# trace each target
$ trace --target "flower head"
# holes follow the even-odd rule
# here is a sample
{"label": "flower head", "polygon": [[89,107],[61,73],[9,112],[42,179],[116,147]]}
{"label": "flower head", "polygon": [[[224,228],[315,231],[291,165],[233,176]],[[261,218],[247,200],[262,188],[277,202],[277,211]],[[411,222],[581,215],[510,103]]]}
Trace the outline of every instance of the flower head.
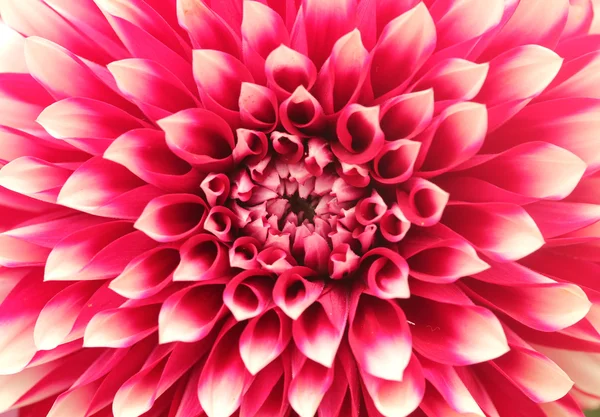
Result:
{"label": "flower head", "polygon": [[0,410],[20,409],[21,416],[47,417],[230,417],[318,417],[581,416],[580,408],[599,404],[600,320],[598,313],[600,261],[600,91],[597,80],[600,40],[590,33],[594,9],[590,0],[260,0],[0,0]]}

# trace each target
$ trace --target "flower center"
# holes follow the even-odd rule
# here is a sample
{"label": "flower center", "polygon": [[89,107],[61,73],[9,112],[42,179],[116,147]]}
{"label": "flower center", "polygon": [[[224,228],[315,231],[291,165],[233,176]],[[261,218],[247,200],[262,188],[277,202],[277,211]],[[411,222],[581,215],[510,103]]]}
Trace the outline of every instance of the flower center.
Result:
{"label": "flower center", "polygon": [[291,196],[287,196],[283,197],[289,202],[289,210],[297,215],[299,223],[306,219],[310,222],[313,222],[315,215],[315,209],[318,203],[317,199],[310,196],[308,198],[304,198],[300,197],[298,193],[295,193]]}

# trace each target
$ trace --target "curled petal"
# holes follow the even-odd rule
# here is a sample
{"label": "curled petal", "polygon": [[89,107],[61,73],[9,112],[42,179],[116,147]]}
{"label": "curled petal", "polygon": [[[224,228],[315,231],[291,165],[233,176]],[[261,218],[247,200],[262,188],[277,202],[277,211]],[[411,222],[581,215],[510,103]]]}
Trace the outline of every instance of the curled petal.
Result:
{"label": "curled petal", "polygon": [[438,283],[448,283],[453,282],[463,277],[478,273],[491,267],[490,265],[480,259],[472,246],[465,242],[460,240],[449,240],[447,241],[442,241],[428,245],[407,258],[411,276],[427,282]]}
{"label": "curled petal", "polygon": [[395,243],[401,241],[409,230],[411,223],[404,215],[396,203],[383,214],[383,215],[380,221],[379,229],[383,237],[389,242]]}
{"label": "curled petal", "polygon": [[241,357],[246,367],[251,374],[255,375],[277,358],[286,348],[291,338],[291,324],[289,318],[282,313],[279,309],[270,309],[261,315],[250,319],[240,338],[239,344]]}
{"label": "curled petal", "polygon": [[357,203],[356,210],[356,219],[360,224],[365,225],[376,223],[380,221],[387,209],[387,205],[381,196],[374,190],[371,196],[361,200]]}
{"label": "curled petal", "polygon": [[329,368],[321,365],[309,359],[304,359],[304,362],[298,371],[294,375],[289,387],[288,394],[288,399],[291,406],[298,414],[301,417],[310,417],[314,416],[325,394],[333,382],[334,374],[333,368]]}
{"label": "curled petal", "polygon": [[237,321],[243,321],[257,316],[261,314],[269,308],[271,304],[271,294],[273,287],[273,278],[259,270],[243,271],[235,277],[227,284],[223,297],[223,302],[230,310]]}
{"label": "curled petal", "polygon": [[249,236],[243,236],[234,241],[229,251],[229,262],[232,267],[246,270],[259,268],[259,264],[257,260],[258,252],[258,248],[260,244],[257,240]]}
{"label": "curled petal", "polygon": [[204,229],[216,236],[223,242],[231,242],[234,238],[234,227],[237,222],[237,216],[232,211],[225,207],[221,206],[216,206],[211,208],[204,222]]}
{"label": "curled petal", "polygon": [[412,176],[414,168],[421,146],[420,142],[404,139],[397,140],[385,143],[373,161],[373,176],[376,181],[385,184],[396,184],[404,182]]}
{"label": "curled petal", "polygon": [[69,235],[56,244],[48,257],[45,267],[45,280],[51,281],[60,280],[88,280],[103,279],[117,276],[130,261],[138,255],[154,247],[156,243],[140,232],[134,230],[128,221],[115,221],[91,226],[77,231]]}
{"label": "curled petal", "polygon": [[233,56],[219,51],[200,49],[193,52],[193,65],[194,77],[196,81],[202,102],[207,109],[214,112],[223,118],[234,127],[239,127],[239,98],[243,82],[253,82],[253,77],[245,66]]}
{"label": "curled petal", "polygon": [[85,329],[84,342],[84,347],[99,347],[122,348],[131,346],[156,331],[158,322],[159,305],[148,305],[142,307],[120,308],[102,311],[94,316]]}
{"label": "curled petal", "polygon": [[314,277],[317,274],[309,268],[297,266],[290,268],[285,271],[277,278],[273,291],[273,302],[280,308],[291,318],[295,320],[311,305],[319,298],[324,288],[324,283],[319,280],[311,280],[305,279]]}
{"label": "curled petal", "polygon": [[362,44],[360,32],[356,29],[337,40],[329,57],[319,72],[315,88],[315,94],[323,106],[326,113],[331,114],[337,113],[350,103],[356,100],[367,74],[366,64],[368,56],[368,52]]}
{"label": "curled petal", "polygon": [[434,184],[426,180],[419,178],[408,180],[406,186],[409,191],[407,195],[399,190],[397,193],[398,205],[408,220],[412,223],[422,226],[428,227],[434,225],[439,221],[443,214],[449,199],[449,194]]}
{"label": "curled petal", "polygon": [[480,149],[485,139],[488,127],[488,114],[485,106],[479,103],[465,102],[450,106],[442,113],[434,124],[416,139],[422,142],[418,163],[419,171],[426,177],[436,176],[449,170],[473,157]]}
{"label": "curled petal", "polygon": [[323,110],[319,102],[301,85],[295,90],[291,96],[281,103],[280,111],[281,122],[287,131],[295,135],[306,136],[314,133],[318,133],[324,126],[325,122],[325,118]]}
{"label": "curled petal", "polygon": [[221,118],[212,112],[202,109],[195,108],[181,111],[157,122],[165,132],[167,145],[176,155],[203,171],[221,171],[229,169],[232,165],[233,161],[232,153],[234,146],[233,134],[228,124]]}
{"label": "curled petal", "polygon": [[405,417],[411,414],[420,404],[425,392],[425,381],[421,366],[416,356],[412,355],[409,362],[404,370],[404,375],[401,381],[397,378],[389,380],[372,375],[365,371],[361,373],[364,385],[376,409],[385,417]]}
{"label": "curled petal", "polygon": [[182,239],[189,236],[201,228],[206,218],[208,210],[205,203],[200,197],[190,194],[170,194],[156,198],[148,203],[143,212],[134,225],[137,229],[142,231],[153,239],[159,242],[171,242]]}
{"label": "curled petal", "polygon": [[0,186],[30,197],[51,203],[55,203],[60,190],[73,171],[60,166],[37,158],[24,156],[14,160],[3,166],[0,170]]}
{"label": "curled petal", "polygon": [[317,78],[317,71],[315,66],[309,58],[284,45],[281,45],[270,53],[265,62],[265,69],[268,86],[274,91],[280,101],[285,100],[297,90],[301,86],[310,91]]}
{"label": "curled petal", "polygon": [[389,22],[384,29],[377,44],[372,52],[370,78],[373,94],[376,99],[387,98],[391,93],[399,90],[408,84],[414,75],[433,52],[436,42],[436,32],[435,25],[424,3],[419,3],[415,7]]}
{"label": "curled petal", "polygon": [[294,258],[290,255],[288,251],[275,246],[264,248],[257,256],[257,260],[262,267],[263,268],[273,273],[280,274],[290,268],[295,264]]}
{"label": "curled petal", "polygon": [[335,246],[329,257],[329,274],[332,279],[342,279],[355,271],[359,267],[360,258],[351,248],[348,244],[344,243]]}
{"label": "curled petal", "polygon": [[357,104],[351,104],[345,108],[338,119],[336,129],[338,141],[331,143],[332,152],[343,162],[357,164],[368,162],[376,156],[384,143],[385,138],[379,124],[379,115],[380,111],[379,107],[367,107]]}
{"label": "curled petal", "polygon": [[154,198],[162,194],[156,187],[146,184],[124,167],[118,164],[100,157],[94,157],[85,162],[70,176],[61,189],[57,199],[58,204],[80,211],[100,216],[124,219],[136,219],[142,212],[147,203]]}
{"label": "curled petal", "polygon": [[268,132],[274,130],[279,120],[277,98],[272,90],[263,86],[246,82],[242,82],[238,103],[241,121],[241,126],[245,128]]}
{"label": "curled petal", "polygon": [[334,289],[325,292],[294,321],[292,327],[292,334],[297,348],[309,359],[329,368],[333,367],[335,357],[346,327],[348,312],[348,298],[344,290]]}
{"label": "curled petal", "polygon": [[206,197],[207,201],[210,206],[222,205],[229,195],[230,185],[228,177],[223,173],[215,174],[211,173],[201,182],[200,186]]}
{"label": "curled petal", "polygon": [[371,250],[362,256],[360,266],[364,281],[368,286],[368,292],[373,295],[382,299],[407,298],[411,295],[408,285],[408,278],[409,268],[405,259],[397,253],[387,248],[380,247]]}
{"label": "curled petal", "polygon": [[268,152],[268,140],[266,136],[263,132],[244,129],[237,129],[237,142],[232,154],[236,164],[239,164],[243,161],[247,162],[249,165],[253,165],[262,161],[263,161]]}
{"label": "curled petal", "polygon": [[180,248],[181,261],[174,272],[173,277],[173,281],[206,281],[222,277],[229,269],[226,249],[220,241],[216,237],[206,234],[198,234],[187,240]]}
{"label": "curled petal", "polygon": [[404,300],[401,304],[403,310],[406,314],[407,319],[415,324],[411,328],[414,349],[426,357],[437,362],[457,366],[467,365],[486,361],[497,358],[506,353],[509,349],[506,338],[499,320],[488,310],[482,307],[471,305],[450,304],[419,297],[412,297],[408,300]]}
{"label": "curled petal", "polygon": [[[224,285],[218,284],[207,285],[199,284],[179,291],[168,297],[162,305],[158,319],[159,340],[162,344],[176,341],[185,342],[192,342],[200,340],[207,336],[220,318],[224,316],[226,311],[222,300]],[[203,300],[199,304],[198,300]]]}
{"label": "curled petal", "polygon": [[127,132],[113,141],[104,154],[103,158],[122,165],[146,182],[164,190],[174,192],[195,190],[201,178],[200,173],[185,161],[173,154],[166,144],[164,132],[153,129],[136,129]]}
{"label": "curled petal", "polygon": [[[345,182],[354,187],[363,188],[369,185],[371,177],[369,170],[366,166],[362,165],[349,164],[342,162],[340,162],[338,167],[336,167],[336,171],[338,174]],[[305,164],[307,164],[307,157],[305,160]]]}
{"label": "curled petal", "polygon": [[110,282],[109,288],[118,294],[129,299],[134,299],[147,298],[156,294],[170,283],[173,277],[172,274],[179,264],[180,260],[179,252],[176,249],[167,247],[159,247],[142,254],[132,260],[125,268],[121,274]]}
{"label": "curled petal", "polygon": [[304,144],[299,136],[286,134],[278,132],[273,132],[271,135],[271,142],[274,150],[279,156],[280,160],[286,163],[292,164],[300,162],[300,161],[304,155]]}
{"label": "curled petal", "polygon": [[387,141],[394,141],[398,139],[409,139],[420,133],[430,124],[434,110],[434,97],[432,88],[422,91],[400,95],[393,97],[381,104],[380,119],[380,125]]}
{"label": "curled petal", "polygon": [[140,107],[151,120],[158,120],[178,111],[198,106],[199,102],[181,80],[166,68],[157,62],[151,60],[133,58],[110,63],[107,67],[116,80],[117,86],[123,95]]}
{"label": "curled petal", "polygon": [[142,122],[124,111],[107,103],[91,99],[78,97],[64,99],[45,108],[37,118],[37,122],[42,125],[47,132],[55,138],[61,139],[77,148],[94,155],[102,154],[114,139],[127,131],[138,128],[145,127]]}
{"label": "curled petal", "polygon": [[510,50],[492,60],[490,64],[487,79],[474,101],[483,103],[488,107],[489,119],[489,129],[493,130],[503,123],[524,107],[527,103],[540,94],[551,82],[557,74],[562,64],[562,59],[552,51],[537,45],[527,45]]}
{"label": "curled petal", "polygon": [[205,413],[210,417],[231,416],[241,404],[243,397],[250,385],[253,378],[245,366],[239,351],[239,341],[244,326],[243,322],[236,325],[228,324],[223,328],[210,354],[202,371],[198,384],[198,398]]}
{"label": "curled petal", "polygon": [[540,248],[544,244],[544,239],[535,223],[523,208],[512,204],[500,203],[451,203],[446,208],[441,222],[467,239],[478,249],[495,260],[515,260],[526,256]]}
{"label": "curled petal", "polygon": [[405,372],[410,361],[412,350],[411,333],[402,309],[392,301],[379,299],[373,296],[361,293],[355,301],[355,304],[350,312],[348,336],[349,343],[360,370],[363,372],[363,377],[367,374],[374,378],[392,381],[401,381],[405,379]]}
{"label": "curled petal", "polygon": [[326,239],[319,234],[315,232],[303,239],[304,265],[316,271],[321,272],[327,270],[331,250]]}

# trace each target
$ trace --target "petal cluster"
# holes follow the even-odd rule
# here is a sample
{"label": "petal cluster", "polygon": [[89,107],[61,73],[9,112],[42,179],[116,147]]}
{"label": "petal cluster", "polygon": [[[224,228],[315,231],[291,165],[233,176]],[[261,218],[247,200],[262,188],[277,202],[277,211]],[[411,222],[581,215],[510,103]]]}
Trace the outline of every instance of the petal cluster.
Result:
{"label": "petal cluster", "polygon": [[598,6],[591,0],[18,0],[0,0],[0,367],[0,413],[17,409],[20,417],[297,417],[583,416],[581,409],[600,405],[600,284],[600,116]]}

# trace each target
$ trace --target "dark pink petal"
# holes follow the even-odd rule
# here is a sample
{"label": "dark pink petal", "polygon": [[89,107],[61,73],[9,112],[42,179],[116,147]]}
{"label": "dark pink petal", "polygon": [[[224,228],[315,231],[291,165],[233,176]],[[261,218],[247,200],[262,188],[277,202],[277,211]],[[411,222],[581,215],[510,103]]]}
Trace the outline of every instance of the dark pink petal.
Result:
{"label": "dark pink petal", "polygon": [[249,236],[243,236],[234,241],[229,251],[229,262],[232,267],[237,268],[241,268],[246,270],[259,268],[259,264],[257,260],[258,252],[258,248],[260,244],[257,240]]}
{"label": "dark pink petal", "polygon": [[288,386],[290,381],[289,374],[285,369],[289,369],[289,365],[284,362],[288,357],[272,362],[256,376],[242,401],[239,413],[239,417],[267,417],[275,415],[284,415],[289,409],[289,404],[286,397]]}
{"label": "dark pink petal", "polygon": [[0,169],[0,186],[30,197],[51,203],[55,203],[61,188],[72,173],[69,169],[32,157],[21,157],[11,161]]}
{"label": "dark pink petal", "polygon": [[165,247],[158,247],[142,254],[133,259],[125,268],[121,274],[110,282],[109,288],[118,294],[129,299],[134,299],[147,298],[156,294],[170,283],[173,278],[173,273],[179,264],[180,260],[179,252],[175,248]]}
{"label": "dark pink petal", "polygon": [[436,176],[447,171],[468,160],[478,152],[482,145],[486,136],[488,127],[488,114],[485,106],[479,103],[466,102],[453,105],[447,108],[425,132],[414,140],[422,141],[418,163],[419,171],[426,177]]}
{"label": "dark pink petal", "polygon": [[333,382],[334,374],[333,368],[328,368],[317,363],[305,357],[304,361],[295,374],[294,374],[288,390],[288,400],[291,406],[300,417],[310,417],[314,416],[325,394]]}
{"label": "dark pink petal", "polygon": [[325,292],[294,321],[292,327],[292,333],[296,347],[311,360],[329,368],[333,366],[337,351],[345,330],[348,316],[348,299],[345,289],[334,288]]}
{"label": "dark pink petal", "polygon": [[409,139],[420,133],[430,124],[434,110],[434,97],[432,88],[427,90],[406,94],[402,94],[391,98],[381,104],[380,119],[380,125],[387,141],[393,141],[404,138]]}
{"label": "dark pink petal", "polygon": [[380,221],[379,230],[383,237],[389,242],[395,243],[401,241],[409,230],[411,224],[405,216],[397,204],[395,202],[392,207],[385,212]]}
{"label": "dark pink petal", "polygon": [[227,170],[232,166],[233,162],[232,152],[234,147],[234,141],[233,134],[228,124],[222,118],[211,112],[203,109],[195,108],[181,111],[158,121],[159,126],[165,131],[167,144],[171,151],[200,170],[205,172]]}
{"label": "dark pink petal", "polygon": [[344,107],[357,99],[363,83],[367,74],[367,65],[368,52],[363,45],[359,31],[356,29],[337,40],[329,57],[319,72],[315,88],[315,94],[321,103],[327,115],[339,112]]}
{"label": "dark pink petal", "polygon": [[523,208],[512,204],[498,203],[451,203],[445,209],[442,223],[461,235],[473,244],[476,248],[492,258],[498,260],[515,260],[524,257],[540,248],[545,241],[533,220]]}
{"label": "dark pink petal", "polygon": [[174,155],[165,142],[165,134],[159,130],[151,129],[133,129],[115,139],[104,153],[103,158],[120,164],[144,181],[166,191],[175,192],[192,191],[197,189],[198,184],[201,180],[201,174],[197,171],[187,162]]}
{"label": "dark pink petal", "polygon": [[304,265],[318,272],[322,272],[327,271],[330,257],[331,249],[326,239],[317,232],[314,232],[308,236],[307,236],[302,239],[304,247],[303,249],[304,253]]}
{"label": "dark pink petal", "polygon": [[552,51],[537,45],[528,45],[509,50],[493,59],[490,63],[486,81],[474,101],[484,103],[488,107],[490,131],[495,129],[513,116],[547,87],[558,73],[562,63],[562,59]]}
{"label": "dark pink petal", "polygon": [[193,61],[194,75],[203,105],[209,110],[219,115],[234,127],[238,127],[240,122],[239,105],[238,100],[240,96],[241,87],[244,82],[254,82],[253,77],[245,66],[233,56],[218,50],[194,50]]}
{"label": "dark pink petal", "polygon": [[124,221],[115,221],[107,223],[99,224],[76,231],[63,239],[54,246],[45,265],[45,280],[51,281],[60,280],[90,280],[110,278],[118,275],[129,262],[138,255],[154,247],[156,243],[142,233],[134,230],[130,222]]}
{"label": "dark pink petal", "polygon": [[[265,134],[262,132],[244,129],[237,129],[237,138],[236,145],[232,153],[235,164],[239,164],[243,161],[252,166],[256,163],[263,161],[268,152],[268,140]],[[233,187],[239,186],[240,184],[233,183]]]}
{"label": "dark pink petal", "polygon": [[311,305],[319,298],[323,290],[324,286],[322,281],[305,279],[314,277],[316,273],[310,269],[305,267],[294,267],[284,271],[277,279],[273,291],[273,302],[280,308],[291,318],[295,320]]}
{"label": "dark pink petal", "polygon": [[459,366],[483,362],[496,358],[508,352],[509,348],[499,320],[487,309],[472,305],[463,305],[443,303],[419,297],[412,297],[408,300],[403,301],[401,305],[409,320],[415,324],[410,328],[413,338],[413,345],[416,351],[428,358],[437,362],[452,365]]}
{"label": "dark pink petal", "polygon": [[344,243],[334,247],[329,257],[329,274],[332,279],[342,279],[355,271],[359,267],[360,258],[350,247],[348,244]]}
{"label": "dark pink petal", "polygon": [[412,176],[415,165],[422,143],[406,139],[399,139],[384,144],[379,151],[378,155],[373,159],[373,176],[376,181],[385,184],[396,184],[404,182]]}
{"label": "dark pink petal", "polygon": [[316,177],[320,177],[323,173],[325,167],[334,160],[327,142],[319,138],[311,138],[308,142],[307,151],[308,155],[305,156],[304,161],[307,170]]}
{"label": "dark pink petal", "polygon": [[489,268],[491,266],[479,258],[474,248],[466,242],[461,240],[446,240],[429,244],[408,257],[407,261],[410,268],[410,275],[421,280],[434,283],[448,283],[453,282],[463,277],[478,273]]}
{"label": "dark pink petal", "polygon": [[44,127],[49,134],[91,154],[97,155],[103,153],[113,140],[127,131],[145,126],[143,122],[120,109],[104,102],[86,98],[68,98],[48,106],[37,118],[37,122]]}
{"label": "dark pink petal", "polygon": [[323,110],[319,102],[301,85],[295,90],[291,96],[281,103],[279,111],[281,122],[288,133],[303,136],[310,136],[321,131],[325,123],[325,118]]}
{"label": "dark pink petal", "polygon": [[0,235],[0,266],[12,268],[30,266],[43,266],[47,261],[50,251],[50,249],[38,246],[34,244],[19,240],[9,236],[4,236]]}
{"label": "dark pink petal", "polygon": [[257,260],[263,269],[276,274],[280,274],[287,270],[296,264],[294,258],[290,255],[288,251],[276,246],[271,246],[262,250],[257,256]]}
{"label": "dark pink petal", "polygon": [[258,316],[268,309],[272,303],[271,295],[273,287],[273,278],[260,270],[243,271],[229,281],[223,295],[223,301],[237,320],[242,321]]}
{"label": "dark pink petal", "polygon": [[389,22],[381,34],[377,44],[373,50],[370,75],[370,80],[374,97],[378,100],[389,97],[393,93],[406,86],[414,75],[433,52],[436,42],[436,32],[434,23],[425,5],[419,2],[415,7]]}
{"label": "dark pink petal", "polygon": [[133,58],[110,63],[107,67],[116,80],[117,87],[123,95],[140,107],[151,120],[158,120],[178,111],[185,109],[199,106],[199,102],[190,91],[187,86],[165,67],[153,60]]}
{"label": "dark pink petal", "polygon": [[253,378],[246,368],[239,352],[239,341],[244,326],[243,322],[233,326],[233,322],[229,322],[222,330],[206,362],[198,383],[198,396],[201,406],[209,417],[230,416],[238,409],[246,392],[251,384]]}
{"label": "dark pink petal", "polygon": [[216,206],[211,208],[204,222],[204,229],[208,232],[213,234],[223,242],[230,242],[234,240],[235,225],[238,220],[236,215],[232,211],[225,207],[221,206]]}
{"label": "dark pink petal", "polygon": [[383,379],[377,376],[372,375],[365,371],[361,372],[362,379],[365,387],[377,411],[384,416],[392,416],[405,417],[411,414],[419,405],[424,395],[425,387],[425,381],[421,366],[416,356],[412,355],[407,365],[403,371],[403,376],[401,380],[397,378],[391,379]]}
{"label": "dark pink petal", "polygon": [[384,134],[381,129],[379,123],[379,117],[380,111],[379,106],[375,107],[367,107],[357,104],[346,106],[338,119],[336,129],[338,141],[331,143],[332,152],[343,162],[354,164],[366,163],[373,159],[379,152],[385,140]]}
{"label": "dark pink petal", "polygon": [[411,331],[401,308],[394,301],[383,300],[363,293],[353,302],[357,303],[350,312],[348,336],[349,343],[363,377],[367,374],[376,379],[381,378],[390,381],[401,381],[412,378],[405,373],[410,360],[412,350]]}
{"label": "dark pink petal", "polygon": [[238,103],[241,121],[241,126],[246,128],[269,132],[275,129],[279,119],[277,98],[272,90],[261,85],[250,83],[242,82]]}
{"label": "dark pink petal", "polygon": [[215,174],[210,173],[201,183],[200,186],[206,197],[207,201],[210,206],[222,205],[229,195],[230,185],[228,177],[223,173]]}
{"label": "dark pink petal", "polygon": [[360,275],[368,287],[368,293],[382,299],[407,298],[411,295],[408,285],[408,280],[409,268],[405,259],[396,252],[384,247],[379,247],[369,251],[361,257],[360,271]]}
{"label": "dark pink petal", "polygon": [[137,229],[142,231],[153,239],[160,242],[170,242],[182,239],[189,236],[201,228],[205,221],[208,210],[204,201],[198,196],[191,194],[169,194],[154,199],[150,201],[134,225]]}
{"label": "dark pink petal", "polygon": [[[487,158],[483,162],[463,172],[467,175],[481,179],[501,188],[511,192],[534,198],[559,200],[564,198],[570,194],[580,181],[587,167],[581,159],[567,150],[546,142],[529,142],[517,146],[498,155]],[[475,163],[478,159],[474,158],[471,163]]]}
{"label": "dark pink petal", "polygon": [[[224,316],[226,311],[222,302],[222,297],[224,285],[218,284],[198,284],[179,291],[167,298],[162,305],[158,319],[158,326],[160,343],[168,343],[176,341],[187,342],[192,342],[200,340],[207,336],[220,318]],[[197,300],[202,300],[201,304]]]}
{"label": "dark pink petal", "polygon": [[291,338],[291,321],[278,309],[271,309],[257,317],[250,319],[240,338],[239,346],[241,357],[247,369],[252,375],[256,375],[278,357],[286,348]]}
{"label": "dark pink petal", "polygon": [[284,45],[281,45],[270,53],[265,62],[265,69],[268,86],[274,91],[280,101],[287,99],[292,94],[296,91],[298,87],[302,86],[307,90],[311,89],[317,78],[317,71],[315,66],[309,58]]}
{"label": "dark pink petal", "polygon": [[278,155],[278,159],[285,163],[292,164],[298,163],[303,157],[305,152],[304,149],[304,145],[300,137],[296,135],[292,135],[278,132],[273,132],[270,138],[274,150]]}
{"label": "dark pink petal", "polygon": [[382,218],[387,209],[387,205],[381,196],[374,190],[371,196],[361,200],[357,203],[356,210],[356,219],[361,225],[366,225],[379,222]]}
{"label": "dark pink petal", "polygon": [[320,404],[318,412],[319,417],[335,417],[339,416],[358,417],[361,408],[360,404],[361,400],[361,396],[359,384],[359,377],[357,367],[351,352],[346,341],[343,341],[338,352],[334,370],[334,379],[332,384]]}
{"label": "dark pink petal", "polygon": [[217,278],[221,278],[230,268],[228,262],[226,249],[220,241],[214,236],[207,234],[198,234],[187,240],[180,248],[181,261],[175,270],[173,276],[173,281],[206,281]]}
{"label": "dark pink petal", "polygon": [[225,20],[221,17],[208,5],[201,0],[177,0],[177,19],[179,23],[188,33],[192,42],[194,49],[212,49],[222,51],[236,57],[240,57],[241,43],[239,37],[232,29]]}
{"label": "dark pink petal", "polygon": [[100,157],[93,157],[83,164],[72,174],[62,187],[57,200],[58,204],[83,212],[106,217],[135,220],[140,215],[148,202],[163,193],[154,186],[145,183],[123,166]]}
{"label": "dark pink petal", "polygon": [[434,184],[421,178],[413,178],[406,183],[405,187],[408,191],[408,194],[398,191],[397,194],[398,205],[402,212],[411,223],[421,226],[429,227],[437,223],[442,216],[446,208],[449,198],[449,194]]}
{"label": "dark pink petal", "polygon": [[156,331],[158,322],[159,305],[150,305],[146,306],[133,308],[121,308],[106,310],[95,315],[85,329],[84,342],[84,347],[104,347],[121,348],[130,346]]}

